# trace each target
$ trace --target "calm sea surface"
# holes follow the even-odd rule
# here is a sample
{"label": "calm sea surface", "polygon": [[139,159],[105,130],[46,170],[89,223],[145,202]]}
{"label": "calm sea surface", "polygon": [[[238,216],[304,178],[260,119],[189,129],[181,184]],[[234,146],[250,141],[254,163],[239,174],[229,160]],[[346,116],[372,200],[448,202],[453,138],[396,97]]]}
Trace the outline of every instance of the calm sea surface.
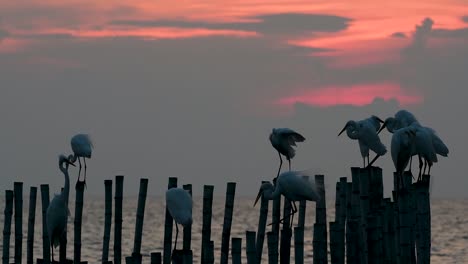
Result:
{"label": "calm sea surface", "polygon": [[[432,263],[468,263],[468,200],[451,200],[433,199],[431,203],[432,209]],[[91,263],[99,263],[101,258],[103,233],[104,229],[104,198],[97,198],[85,197],[82,232],[82,260]],[[149,263],[149,252],[162,252],[163,246],[164,224],[164,199],[149,196],[146,205],[143,233],[142,252],[144,256],[143,263]],[[258,222],[259,206],[253,209],[253,199],[237,197],[235,201],[231,237],[241,237],[244,249],[242,255],[245,259],[245,230],[256,231]],[[137,198],[125,198],[123,211],[122,250],[123,258],[132,254],[137,202]],[[219,264],[223,217],[224,197],[215,197],[213,204],[213,214],[211,236],[215,243],[215,262]],[[194,254],[194,263],[199,263],[200,250],[201,246],[202,202],[201,198],[195,198],[194,203],[194,221],[192,229],[192,247]],[[315,207],[313,203],[308,203],[306,215],[305,244],[305,257],[311,260],[312,252],[312,228],[315,217]],[[38,194],[38,205],[36,211],[35,245],[34,250],[35,258],[42,258],[42,221],[40,199]],[[73,227],[74,203],[71,199],[70,204],[71,218],[68,225],[68,257],[73,257]],[[23,228],[24,264],[26,259],[26,254],[28,207],[28,198],[24,198]],[[328,199],[327,208],[327,216],[330,222],[334,217],[334,199]],[[10,256],[14,255],[14,227],[12,226]],[[110,260],[112,260],[113,244],[113,225],[111,230]],[[262,257],[266,263],[267,259],[266,238]],[[4,221],[3,212],[0,216],[0,223],[3,229]],[[4,207],[4,197],[0,198],[2,211]],[[293,249],[291,259],[295,258]],[[180,242],[178,249],[182,246]],[[268,218],[268,223],[272,222]],[[1,245],[4,240],[0,240]]]}

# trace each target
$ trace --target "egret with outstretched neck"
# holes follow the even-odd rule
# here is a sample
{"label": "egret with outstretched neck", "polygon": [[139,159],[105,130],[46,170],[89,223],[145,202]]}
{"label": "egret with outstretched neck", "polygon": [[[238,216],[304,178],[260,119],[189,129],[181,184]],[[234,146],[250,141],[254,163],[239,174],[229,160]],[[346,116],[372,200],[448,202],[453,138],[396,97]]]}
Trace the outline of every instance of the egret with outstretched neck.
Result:
{"label": "egret with outstretched neck", "polygon": [[59,155],[59,167],[61,171],[64,175],[65,181],[63,190],[60,194],[56,194],[50,203],[48,207],[46,212],[47,230],[52,251],[52,264],[54,260],[53,249],[58,246],[66,228],[69,211],[68,207],[69,189],[69,176],[68,171],[69,165],[75,166],[70,160],[71,156],[68,158],[63,155]]}
{"label": "egret with outstretched neck", "polygon": [[280,174],[283,161],[281,155],[284,155],[288,161],[289,165],[289,170],[291,170],[291,160],[295,155],[295,150],[292,146],[296,146],[296,142],[301,142],[305,141],[305,137],[293,130],[289,128],[273,128],[271,133],[269,139],[273,147],[277,150],[280,160],[280,164],[278,169],[277,178]]}

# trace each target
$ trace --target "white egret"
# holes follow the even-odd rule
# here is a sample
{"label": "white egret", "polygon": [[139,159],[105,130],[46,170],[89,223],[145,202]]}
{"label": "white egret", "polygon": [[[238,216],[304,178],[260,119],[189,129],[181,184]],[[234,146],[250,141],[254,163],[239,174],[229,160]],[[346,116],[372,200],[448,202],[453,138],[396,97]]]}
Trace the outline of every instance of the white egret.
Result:
{"label": "white egret", "polygon": [[286,217],[290,216],[291,218],[290,224],[292,225],[294,214],[298,211],[294,201],[300,201],[304,200],[313,201],[319,201],[321,198],[314,180],[311,180],[304,178],[308,173],[304,171],[288,171],[280,174],[276,179],[275,185],[268,182],[262,184],[255,201],[254,206],[262,196],[269,200],[277,199],[281,194],[291,203],[292,212],[287,216],[283,216],[280,222],[284,220]]}
{"label": "white egret", "polygon": [[291,170],[291,160],[295,155],[295,150],[292,146],[296,146],[296,142],[302,142],[306,139],[300,134],[293,130],[289,128],[273,128],[271,133],[269,139],[272,145],[277,151],[280,159],[280,163],[278,171],[277,176],[278,177],[280,173],[282,165],[282,159],[281,155],[284,155],[288,161],[289,165],[289,170]]}
{"label": "white egret", "polygon": [[[362,158],[363,158],[363,165],[365,168],[365,159],[367,156],[368,162],[368,166],[370,166],[376,161],[378,157],[385,155],[387,151],[385,146],[382,143],[377,133],[380,127],[380,123],[384,123],[381,119],[374,115],[369,118],[359,121],[355,121],[351,120],[347,122],[345,126],[338,135],[339,137],[345,130],[349,138],[354,140],[358,140],[359,145]],[[376,153],[376,157],[369,163],[369,149]]]}
{"label": "white egret", "polygon": [[84,181],[82,182],[86,183],[86,172],[87,168],[86,163],[86,158],[91,158],[92,154],[93,144],[88,134],[78,134],[74,136],[73,136],[71,140],[71,146],[74,153],[73,157],[71,161],[74,162],[78,159],[79,165],[79,172],[77,182],[78,183],[80,179],[80,177],[82,166],[80,159],[81,158],[83,159],[84,163]]}
{"label": "white egret", "polygon": [[169,212],[176,223],[176,234],[174,246],[174,250],[176,249],[178,234],[178,224],[181,224],[184,228],[192,224],[192,198],[190,194],[186,190],[179,188],[172,188],[166,191],[166,205]]}
{"label": "white egret", "polygon": [[63,190],[60,194],[56,194],[50,203],[48,207],[46,212],[47,230],[52,250],[52,262],[54,257],[53,254],[53,249],[58,246],[67,224],[67,220],[69,213],[68,205],[69,189],[69,178],[68,169],[69,165],[75,166],[69,159],[63,155],[59,155],[59,167],[63,174],[65,178],[65,182]]}
{"label": "white egret", "polygon": [[402,175],[404,170],[408,164],[411,156],[413,155],[414,141],[416,134],[415,128],[412,126],[403,128],[396,130],[393,134],[391,142],[391,153],[392,159],[396,170],[397,178],[398,176],[397,183],[398,186],[403,183]]}

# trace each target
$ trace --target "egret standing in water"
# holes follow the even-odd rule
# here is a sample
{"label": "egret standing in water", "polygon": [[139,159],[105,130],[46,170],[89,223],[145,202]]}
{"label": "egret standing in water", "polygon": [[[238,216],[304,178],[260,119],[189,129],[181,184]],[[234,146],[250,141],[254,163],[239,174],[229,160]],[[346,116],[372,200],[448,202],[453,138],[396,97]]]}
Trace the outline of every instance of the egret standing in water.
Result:
{"label": "egret standing in water", "polygon": [[52,251],[52,263],[54,260],[53,251],[54,247],[58,246],[66,228],[69,211],[68,207],[69,187],[69,176],[68,171],[69,165],[75,166],[69,159],[63,155],[59,155],[59,167],[63,174],[65,178],[65,182],[63,190],[60,194],[56,194],[50,203],[48,207],[46,212],[47,230],[49,238]]}
{"label": "egret standing in water", "polygon": [[176,249],[178,234],[178,224],[181,224],[184,228],[192,224],[192,198],[190,194],[186,190],[179,188],[172,188],[166,191],[166,206],[170,214],[176,223],[176,234],[174,246],[174,250]]}
{"label": "egret standing in water", "polygon": [[268,182],[262,184],[255,201],[254,206],[262,196],[268,200],[272,200],[278,197],[282,194],[291,204],[292,212],[288,215],[283,217],[280,221],[281,222],[287,217],[291,217],[290,224],[292,227],[294,214],[298,211],[294,201],[300,201],[304,200],[311,201],[319,201],[321,198],[316,186],[315,181],[304,178],[308,173],[301,171],[289,171],[281,173],[277,178],[275,185]]}
{"label": "egret standing in water", "polygon": [[84,181],[83,181],[86,185],[86,172],[87,168],[86,163],[86,158],[91,158],[92,154],[93,144],[88,134],[78,134],[74,136],[73,136],[71,140],[71,146],[74,153],[73,158],[71,161],[74,162],[78,159],[79,165],[79,172],[78,176],[77,183],[79,182],[81,173],[82,165],[80,159],[81,158],[83,159],[84,165]]}
{"label": "egret standing in water", "polygon": [[272,145],[277,151],[280,159],[280,163],[278,171],[277,176],[278,177],[280,173],[282,165],[282,159],[281,155],[284,155],[288,161],[289,165],[289,170],[291,170],[291,160],[295,155],[295,150],[292,146],[296,146],[296,142],[302,142],[306,140],[302,135],[291,129],[287,128],[273,128],[271,133],[269,139]]}
{"label": "egret standing in water", "polygon": [[[380,123],[384,123],[381,119],[374,115],[369,118],[359,121],[355,121],[351,120],[347,122],[345,126],[338,135],[339,137],[345,130],[349,138],[354,140],[358,140],[359,145],[362,158],[363,158],[363,166],[366,167],[365,162],[367,156],[368,165],[366,166],[371,166],[377,159],[379,157],[385,155],[387,151],[385,146],[382,143],[377,133],[380,127]],[[369,163],[369,149],[376,153],[376,157]]]}

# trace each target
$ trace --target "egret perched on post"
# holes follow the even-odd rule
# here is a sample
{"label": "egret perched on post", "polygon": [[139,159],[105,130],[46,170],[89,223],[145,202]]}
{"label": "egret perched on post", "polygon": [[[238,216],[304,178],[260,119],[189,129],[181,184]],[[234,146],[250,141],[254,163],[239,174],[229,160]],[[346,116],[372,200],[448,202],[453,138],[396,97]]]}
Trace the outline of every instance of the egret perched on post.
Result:
{"label": "egret perched on post", "polygon": [[59,245],[61,237],[63,234],[67,224],[67,220],[69,213],[68,205],[69,189],[69,178],[68,169],[69,165],[75,166],[69,159],[63,155],[59,155],[59,167],[63,174],[65,178],[65,182],[63,190],[60,194],[56,194],[50,203],[48,207],[46,212],[47,230],[52,250],[52,263],[54,258],[53,253],[53,249]]}
{"label": "egret perched on post", "polygon": [[277,176],[278,177],[280,173],[282,165],[282,159],[281,155],[284,155],[288,161],[289,165],[289,170],[291,170],[291,160],[295,155],[295,150],[292,146],[296,146],[296,142],[302,142],[306,139],[300,134],[293,130],[289,128],[273,128],[271,133],[269,139],[272,145],[277,151],[280,159],[280,163],[278,171]]}
{"label": "egret perched on post", "polygon": [[192,224],[192,198],[190,194],[186,190],[179,188],[171,188],[166,191],[166,206],[170,214],[176,223],[176,234],[174,246],[174,250],[176,249],[178,233],[178,224],[181,224],[184,228]]}
{"label": "egret perched on post", "polygon": [[[345,126],[338,135],[339,137],[345,130],[349,138],[354,140],[358,140],[359,145],[362,158],[363,158],[363,166],[366,167],[365,162],[366,156],[368,161],[368,166],[370,166],[376,161],[378,157],[385,155],[387,151],[385,146],[382,143],[377,133],[380,127],[380,123],[384,123],[381,119],[374,115],[369,118],[359,121],[355,121],[351,120],[347,122]],[[376,153],[376,157],[369,163],[369,149]]]}
{"label": "egret perched on post", "polygon": [[403,187],[403,181],[402,176],[404,170],[408,164],[411,156],[412,156],[415,141],[414,141],[416,134],[415,128],[412,126],[407,127],[399,129],[394,132],[392,137],[391,144],[391,154],[392,158],[396,171],[398,179],[397,184],[399,187],[401,182]]}
{"label": "egret perched on post", "polygon": [[86,183],[86,172],[87,168],[86,163],[86,158],[91,158],[92,154],[93,144],[88,134],[78,134],[74,136],[73,136],[71,140],[71,146],[74,153],[73,158],[71,161],[74,162],[78,159],[79,165],[79,172],[77,182],[78,183],[80,179],[80,177],[82,166],[80,159],[81,158],[83,159],[84,163],[84,181],[82,182]]}
{"label": "egret perched on post", "polygon": [[275,186],[269,182],[266,182],[262,184],[255,201],[254,206],[262,196],[268,200],[272,200],[278,197],[282,194],[291,204],[292,212],[288,215],[283,217],[280,221],[281,222],[287,217],[291,217],[290,225],[292,226],[294,214],[298,211],[294,201],[300,201],[304,200],[313,201],[318,201],[321,199],[314,180],[310,180],[303,177],[303,176],[307,176],[307,172],[301,171],[288,171],[280,174],[276,179]]}

